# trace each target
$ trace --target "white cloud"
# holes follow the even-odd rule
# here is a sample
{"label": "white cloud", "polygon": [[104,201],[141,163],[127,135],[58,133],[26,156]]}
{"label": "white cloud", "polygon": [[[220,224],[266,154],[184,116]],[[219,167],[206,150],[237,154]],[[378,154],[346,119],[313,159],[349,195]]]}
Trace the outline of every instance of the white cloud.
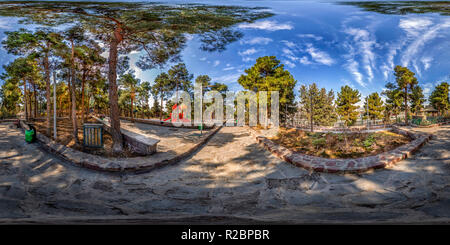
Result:
{"label": "white cloud", "polygon": [[276,21],[265,20],[263,21],[259,21],[252,23],[245,23],[238,25],[239,28],[244,29],[257,29],[270,31],[285,30],[289,30],[293,29],[293,26],[291,24],[287,23],[279,23]]}
{"label": "white cloud", "polygon": [[431,64],[431,63],[433,60],[433,58],[431,57],[423,57],[422,56],[421,61],[423,65],[425,70],[428,70],[430,68]]}
{"label": "white cloud", "polygon": [[305,51],[310,55],[315,62],[329,66],[335,63],[335,62],[326,52],[319,50],[316,48],[311,45],[313,44],[307,44],[307,47]]}
{"label": "white cloud", "polygon": [[215,60],[213,64],[214,67],[218,66],[220,63],[220,61],[219,60]]}
{"label": "white cloud", "polygon": [[300,58],[299,61],[301,64],[308,65],[313,63],[307,58],[309,57],[304,56]]}
{"label": "white cloud", "polygon": [[433,84],[430,82],[431,83],[427,83],[423,84],[423,93],[426,98],[428,98],[431,93],[433,88]]}
{"label": "white cloud", "polygon": [[298,34],[297,36],[301,38],[309,38],[313,39],[317,41],[319,41],[323,39],[323,37],[312,34]]}
{"label": "white cloud", "polygon": [[401,19],[399,23],[399,27],[404,30],[411,36],[418,36],[422,31],[434,23],[430,19],[426,18],[418,18],[416,17],[414,18]]}
{"label": "white cloud", "polygon": [[436,26],[430,28],[416,37],[412,43],[407,47],[403,55],[401,60],[402,66],[408,66],[413,59],[417,56],[417,54],[424,45],[428,42],[436,37],[442,29],[449,28],[450,26],[450,21],[447,20],[447,21],[441,24],[435,25]]}
{"label": "white cloud", "polygon": [[296,47],[296,44],[290,41],[284,40],[280,41],[290,48],[292,48]]}
{"label": "white cloud", "polygon": [[343,31],[353,37],[353,46],[359,47],[356,54],[360,56],[362,60],[363,66],[367,73],[368,79],[371,82],[374,77],[373,70],[375,66],[375,54],[372,49],[376,46],[376,42],[374,37],[366,30],[355,28],[348,28]]}
{"label": "white cloud", "polygon": [[287,60],[283,60],[282,63],[291,68],[293,68],[297,66],[293,63]]}
{"label": "white cloud", "polygon": [[240,74],[232,73],[234,74],[223,75],[218,77],[214,77],[211,79],[215,82],[226,83],[236,82],[240,76]]}
{"label": "white cloud", "polygon": [[247,44],[254,45],[258,44],[262,45],[266,45],[274,40],[270,39],[272,38],[260,37],[256,37],[248,40],[243,40],[242,39],[241,44]]}
{"label": "white cloud", "polygon": [[359,65],[356,61],[352,60],[351,60],[347,63],[346,68],[353,76],[355,80],[360,86],[365,87],[366,87],[366,85],[363,81],[363,76],[359,71],[358,69]]}
{"label": "white cloud", "polygon": [[223,71],[234,70],[235,68],[236,67],[232,67],[228,66],[230,67],[223,68]]}
{"label": "white cloud", "polygon": [[205,57],[203,57],[199,59],[201,60],[199,61],[204,61],[208,58]]}
{"label": "white cloud", "polygon": [[249,49],[248,49],[242,52],[238,52],[239,55],[244,56],[250,55],[254,54],[258,52],[256,49],[252,48],[251,48]]}

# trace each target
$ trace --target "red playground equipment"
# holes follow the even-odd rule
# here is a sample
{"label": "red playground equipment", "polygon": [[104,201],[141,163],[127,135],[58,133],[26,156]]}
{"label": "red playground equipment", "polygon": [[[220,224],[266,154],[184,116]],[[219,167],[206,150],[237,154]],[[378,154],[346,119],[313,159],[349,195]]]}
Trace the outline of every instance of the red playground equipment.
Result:
{"label": "red playground equipment", "polygon": [[[190,122],[190,120],[184,117],[184,112],[183,110],[187,109],[187,106],[185,104],[181,104],[179,108],[181,111],[178,115],[179,122]],[[168,118],[163,120],[164,121],[172,120],[171,121],[172,123],[176,122],[176,119],[172,117],[173,112],[178,108],[177,104],[174,104],[172,107],[172,112]]]}

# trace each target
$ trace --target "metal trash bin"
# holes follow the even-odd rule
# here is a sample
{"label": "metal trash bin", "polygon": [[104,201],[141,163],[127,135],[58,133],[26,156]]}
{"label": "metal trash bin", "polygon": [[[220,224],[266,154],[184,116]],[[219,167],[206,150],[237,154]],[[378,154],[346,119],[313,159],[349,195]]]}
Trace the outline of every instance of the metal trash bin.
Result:
{"label": "metal trash bin", "polygon": [[103,148],[103,125],[101,124],[83,124],[83,146],[93,148]]}

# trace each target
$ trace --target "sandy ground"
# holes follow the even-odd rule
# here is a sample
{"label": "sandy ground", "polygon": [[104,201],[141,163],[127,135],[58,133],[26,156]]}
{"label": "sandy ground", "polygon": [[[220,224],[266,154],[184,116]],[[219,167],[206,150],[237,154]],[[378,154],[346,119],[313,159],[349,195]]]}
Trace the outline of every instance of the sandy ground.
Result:
{"label": "sandy ground", "polygon": [[26,144],[23,133],[11,124],[3,123],[0,127],[0,222],[7,223],[41,222],[48,223],[140,223],[163,224],[183,223],[192,224],[280,223],[284,224],[301,223],[353,223],[357,222],[422,223],[450,223],[450,126],[425,129],[415,129],[434,133],[435,137],[411,158],[400,162],[395,167],[362,174],[348,174],[342,175],[310,172],[293,166],[275,157],[259,146],[244,128],[234,127],[224,127],[204,146],[186,160],[148,173],[136,175],[132,174],[124,175],[102,173],[74,166],[42,150],[38,144]]}

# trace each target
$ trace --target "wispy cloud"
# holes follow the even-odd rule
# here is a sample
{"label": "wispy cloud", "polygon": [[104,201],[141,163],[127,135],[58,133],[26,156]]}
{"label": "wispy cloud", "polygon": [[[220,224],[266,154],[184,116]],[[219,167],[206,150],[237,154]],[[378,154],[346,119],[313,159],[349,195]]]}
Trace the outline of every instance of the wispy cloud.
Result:
{"label": "wispy cloud", "polygon": [[243,40],[239,43],[243,44],[258,45],[266,45],[271,42],[273,41],[273,39],[264,37],[254,37],[254,38],[246,40]]}
{"label": "wispy cloud", "polygon": [[430,68],[431,64],[431,63],[433,60],[433,58],[431,57],[423,57],[422,56],[421,61],[424,67],[424,70],[428,70]]}
{"label": "wispy cloud", "polygon": [[238,25],[238,28],[245,29],[255,29],[271,31],[286,30],[292,30],[294,27],[289,23],[279,23],[276,21],[265,20],[263,21],[259,21],[252,23],[245,23]]}
{"label": "wispy cloud", "polygon": [[[438,24],[428,29],[416,36],[415,37],[414,41],[407,47],[401,59],[401,62],[402,66],[408,66],[413,59],[414,59],[425,44],[433,39],[439,34],[442,29],[450,28],[450,21],[448,20],[443,23],[439,24]],[[415,31],[411,31],[411,27],[404,30],[408,32],[409,33],[416,33]],[[424,25],[420,25],[421,27]]]}
{"label": "wispy cloud", "polygon": [[244,51],[240,52],[239,50],[238,54],[242,56],[245,56],[254,54],[258,52],[256,49],[252,48],[248,49]]}
{"label": "wispy cloud", "polygon": [[318,63],[330,66],[331,65],[335,63],[335,62],[327,53],[316,48],[311,44],[307,44],[307,47],[305,51],[311,56],[312,60],[313,60]]}
{"label": "wispy cloud", "polygon": [[362,60],[363,68],[367,71],[368,80],[371,82],[374,76],[373,70],[375,66],[375,54],[373,49],[376,45],[376,41],[374,36],[370,34],[367,30],[356,28],[347,28],[343,31],[351,36],[352,36],[352,45],[358,47],[354,54],[360,56]]}
{"label": "wispy cloud", "polygon": [[301,38],[306,38],[313,39],[317,41],[319,41],[323,39],[323,37],[312,34],[298,34],[297,36]]}
{"label": "wispy cloud", "polygon": [[220,63],[220,61],[219,60],[215,60],[213,64],[214,67],[218,66]]}
{"label": "wispy cloud", "polygon": [[296,66],[296,65],[288,60],[284,60],[281,62],[290,68],[295,68]]}
{"label": "wispy cloud", "polygon": [[358,66],[359,68],[359,64],[354,60],[350,60],[345,67],[353,76],[355,80],[360,86],[365,87],[366,87],[366,85],[363,81],[363,76],[359,71]]}

